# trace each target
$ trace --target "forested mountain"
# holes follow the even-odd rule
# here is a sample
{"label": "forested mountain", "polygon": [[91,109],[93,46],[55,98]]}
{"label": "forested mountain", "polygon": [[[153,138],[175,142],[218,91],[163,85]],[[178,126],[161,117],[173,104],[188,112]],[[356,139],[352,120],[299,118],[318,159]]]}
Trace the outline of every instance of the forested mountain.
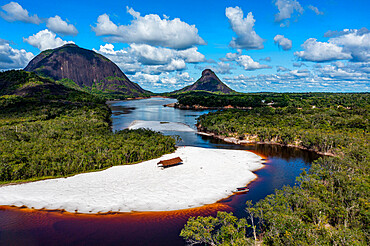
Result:
{"label": "forested mountain", "polygon": [[174,93],[178,93],[192,91],[202,91],[215,92],[227,94],[235,92],[231,89],[221,81],[213,71],[209,69],[205,69],[202,73],[202,76],[195,83],[184,88],[173,92]]}
{"label": "forested mountain", "polygon": [[137,84],[130,81],[126,76],[119,68],[119,67],[107,58],[93,51],[81,48],[74,44],[67,44],[58,48],[46,50],[42,52],[37,56],[31,60],[24,70],[34,72],[61,82],[68,87],[78,88],[100,95],[109,95],[117,97],[133,97],[140,96],[151,93],[143,89]]}

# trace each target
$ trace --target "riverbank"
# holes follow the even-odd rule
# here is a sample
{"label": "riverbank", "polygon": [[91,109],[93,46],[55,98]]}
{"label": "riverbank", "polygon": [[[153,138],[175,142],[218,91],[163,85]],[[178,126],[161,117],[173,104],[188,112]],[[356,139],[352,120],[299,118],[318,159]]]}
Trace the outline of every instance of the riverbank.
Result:
{"label": "riverbank", "polygon": [[[234,150],[208,149],[193,147],[181,147],[174,153],[134,165],[117,166],[98,172],[79,174],[72,177],[40,181],[36,182],[0,187],[0,204],[20,207],[25,206],[29,208],[53,210],[64,210],[70,212],[91,213],[146,211],[167,211],[192,208],[214,203],[221,199],[229,196],[235,188],[246,185],[258,176],[251,172],[262,167],[262,158],[248,151]],[[163,170],[157,166],[157,161],[173,158],[178,156],[183,160],[183,164]]]}
{"label": "riverbank", "polygon": [[291,147],[314,152],[320,155],[329,156],[336,156],[335,154],[328,152],[321,152],[306,148],[297,144],[298,145],[288,144],[284,144],[273,141],[267,141],[269,142],[264,141],[248,140],[241,140],[234,137],[229,137],[221,135],[218,135],[214,133],[210,132],[204,132],[198,131],[197,134],[213,137],[222,140],[228,143],[236,144],[240,145],[247,144],[266,144],[282,146],[287,147]]}
{"label": "riverbank", "polygon": [[235,107],[231,105],[226,106],[222,107],[210,107],[199,105],[184,105],[177,103],[169,103],[171,104],[162,105],[165,107],[171,107],[179,109],[192,110],[214,110],[231,109],[241,109],[243,110],[252,109],[252,107]]}

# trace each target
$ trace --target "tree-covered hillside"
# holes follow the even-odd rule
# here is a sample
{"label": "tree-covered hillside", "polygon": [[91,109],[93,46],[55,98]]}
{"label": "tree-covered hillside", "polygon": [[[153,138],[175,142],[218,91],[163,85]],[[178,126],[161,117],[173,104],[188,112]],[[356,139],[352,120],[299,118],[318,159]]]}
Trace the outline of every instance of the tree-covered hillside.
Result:
{"label": "tree-covered hillside", "polygon": [[115,165],[129,164],[158,157],[175,150],[175,141],[171,138],[150,130],[125,130],[113,133],[110,126],[110,110],[103,100],[90,94],[65,87],[50,80],[25,71],[8,71],[0,73],[0,182],[4,183],[22,180],[37,179],[52,177],[66,176],[77,173],[102,169]]}

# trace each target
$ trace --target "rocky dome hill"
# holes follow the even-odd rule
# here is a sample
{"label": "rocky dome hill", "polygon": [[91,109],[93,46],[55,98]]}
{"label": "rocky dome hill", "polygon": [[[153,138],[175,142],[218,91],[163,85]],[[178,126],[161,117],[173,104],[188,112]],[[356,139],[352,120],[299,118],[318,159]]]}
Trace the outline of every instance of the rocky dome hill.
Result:
{"label": "rocky dome hill", "polygon": [[61,81],[65,85],[69,87],[78,88],[92,92],[94,94],[109,94],[118,96],[141,96],[150,92],[143,89],[137,84],[130,81],[117,65],[104,56],[93,51],[82,48],[74,44],[67,44],[55,49],[45,50],[31,60],[24,70],[27,71],[31,71],[43,76],[49,77],[57,81]]}
{"label": "rocky dome hill", "polygon": [[202,76],[193,84],[183,88],[172,93],[188,92],[189,91],[200,91],[217,92],[227,94],[234,93],[235,91],[231,89],[220,80],[214,72],[210,69],[206,69],[202,72]]}

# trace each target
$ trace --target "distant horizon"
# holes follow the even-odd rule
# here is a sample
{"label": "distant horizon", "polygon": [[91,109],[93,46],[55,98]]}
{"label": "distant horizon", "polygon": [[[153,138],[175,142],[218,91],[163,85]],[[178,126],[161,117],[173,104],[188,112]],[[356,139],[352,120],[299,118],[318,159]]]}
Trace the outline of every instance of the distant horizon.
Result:
{"label": "distant horizon", "polygon": [[97,1],[64,1],[62,6],[45,0],[37,1],[24,0],[15,2],[3,1],[0,6],[0,29],[7,32],[0,32],[0,71],[24,68],[30,60],[44,50],[56,48],[67,43],[74,43],[82,48],[92,50],[105,56],[115,63],[128,77],[131,81],[140,85],[143,89],[158,93],[169,92],[180,89],[195,82],[200,77],[203,70],[208,68],[215,72],[221,81],[237,92],[250,93],[368,93],[370,89],[370,20],[368,13],[370,3],[365,0],[350,1],[330,0],[308,0],[224,1],[155,1],[141,0],[125,2],[121,1],[111,1],[107,4]]}

